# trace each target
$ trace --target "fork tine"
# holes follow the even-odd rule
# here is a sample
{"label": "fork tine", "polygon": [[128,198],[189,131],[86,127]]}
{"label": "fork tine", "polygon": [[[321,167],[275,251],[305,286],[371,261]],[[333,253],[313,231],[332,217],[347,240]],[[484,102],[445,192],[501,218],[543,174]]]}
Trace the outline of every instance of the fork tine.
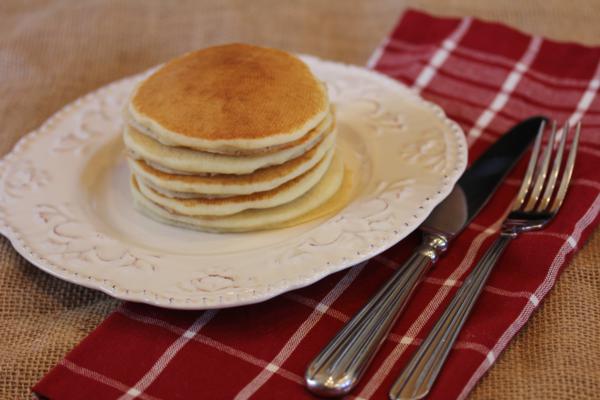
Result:
{"label": "fork tine", "polygon": [[524,209],[525,213],[526,212],[532,211],[539,198],[539,196],[543,188],[546,178],[550,159],[554,143],[556,132],[556,121],[553,121],[552,125],[551,134],[548,143],[545,148],[541,164],[536,175],[535,182],[528,201]]}
{"label": "fork tine", "polygon": [[533,147],[531,156],[528,165],[527,169],[514,204],[513,210],[518,210],[522,205],[530,188],[530,186],[537,161],[542,138],[546,123],[544,119],[540,125],[536,139]]}
{"label": "fork tine", "polygon": [[564,124],[562,135],[558,149],[555,156],[552,169],[547,181],[545,189],[541,199],[540,203],[537,208],[537,211],[540,212],[544,211],[549,204],[554,190],[558,175],[561,164],[566,140],[569,130],[569,125],[568,121]]}
{"label": "fork tine", "polygon": [[560,207],[564,199],[571,179],[576,157],[580,133],[581,127],[581,122],[578,122],[575,135],[573,139],[566,164],[565,169],[562,176],[560,185],[556,195],[556,197],[549,211],[555,213]]}

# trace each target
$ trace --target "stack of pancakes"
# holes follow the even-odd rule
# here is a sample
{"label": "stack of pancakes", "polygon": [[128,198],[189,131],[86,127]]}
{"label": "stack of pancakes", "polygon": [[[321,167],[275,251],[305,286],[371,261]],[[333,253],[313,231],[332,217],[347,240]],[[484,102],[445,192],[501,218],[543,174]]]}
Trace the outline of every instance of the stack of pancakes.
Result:
{"label": "stack of pancakes", "polygon": [[335,118],[324,86],[301,60],[283,51],[241,44],[231,44],[189,53],[167,63],[138,85],[126,108],[126,124],[124,135],[132,177],[131,184],[134,200],[138,208],[153,218],[162,222],[209,231],[246,231],[280,226],[318,208],[336,193],[342,183],[344,166],[335,152]]}

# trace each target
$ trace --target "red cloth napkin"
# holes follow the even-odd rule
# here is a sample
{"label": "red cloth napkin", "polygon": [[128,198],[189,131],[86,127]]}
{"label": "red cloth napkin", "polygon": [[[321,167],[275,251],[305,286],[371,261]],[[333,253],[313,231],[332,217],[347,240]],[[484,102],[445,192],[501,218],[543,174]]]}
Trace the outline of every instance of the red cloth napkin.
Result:
{"label": "red cloth napkin", "polygon": [[[476,158],[503,132],[522,118],[543,113],[561,122],[583,120],[584,128],[572,186],[559,215],[546,230],[525,235],[511,243],[489,281],[431,394],[432,399],[464,398],[537,308],[577,249],[581,247],[597,223],[600,204],[600,181],[599,177],[600,137],[595,131],[600,128],[600,49],[532,37],[505,26],[466,18],[437,18],[415,11],[407,11],[368,65],[415,88],[426,98],[439,104],[466,132],[470,145],[470,161]],[[418,242],[415,234],[390,250],[361,266],[332,275],[316,284],[257,305],[207,312],[179,312],[136,304],[123,304],[33,388],[35,392],[51,399],[191,399],[293,399],[312,398],[303,385],[304,369],[312,358],[406,258]],[[428,275],[352,397],[385,399],[392,383],[476,261],[492,240],[517,188],[524,169],[523,161],[473,223],[455,241],[446,255]]]}

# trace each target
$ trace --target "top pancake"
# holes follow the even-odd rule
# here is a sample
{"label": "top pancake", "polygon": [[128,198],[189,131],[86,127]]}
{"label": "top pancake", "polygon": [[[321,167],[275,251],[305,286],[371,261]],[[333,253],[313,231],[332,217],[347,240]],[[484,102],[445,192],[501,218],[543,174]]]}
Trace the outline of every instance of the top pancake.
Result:
{"label": "top pancake", "polygon": [[329,103],[325,87],[297,57],[279,50],[243,44],[230,44],[188,53],[165,64],[139,85],[130,100],[127,111],[134,124],[138,126],[164,144],[183,146],[205,151],[227,153],[266,148],[283,144],[299,139],[315,127],[328,113]]}

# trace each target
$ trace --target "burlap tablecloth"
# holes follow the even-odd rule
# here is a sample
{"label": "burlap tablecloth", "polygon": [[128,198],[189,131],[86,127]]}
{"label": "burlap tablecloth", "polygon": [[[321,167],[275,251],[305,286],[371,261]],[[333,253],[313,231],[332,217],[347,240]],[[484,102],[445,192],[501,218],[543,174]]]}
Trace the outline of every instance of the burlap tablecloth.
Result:
{"label": "burlap tablecloth", "polygon": [[[38,126],[62,106],[91,90],[124,76],[138,72],[188,50],[230,41],[246,41],[363,65],[371,52],[392,27],[405,7],[410,6],[445,15],[472,15],[486,19],[502,21],[526,31],[554,38],[600,45],[600,1],[526,0],[511,2],[471,0],[373,1],[236,1],[53,1],[1,0],[0,5],[0,155],[9,151],[19,137]],[[472,399],[535,399],[598,398],[600,393],[600,234],[596,233],[576,257],[539,310],[473,392]],[[39,271],[19,257],[3,237],[0,242],[0,399],[30,398],[29,388],[104,318],[119,303],[106,295],[63,282]]]}

